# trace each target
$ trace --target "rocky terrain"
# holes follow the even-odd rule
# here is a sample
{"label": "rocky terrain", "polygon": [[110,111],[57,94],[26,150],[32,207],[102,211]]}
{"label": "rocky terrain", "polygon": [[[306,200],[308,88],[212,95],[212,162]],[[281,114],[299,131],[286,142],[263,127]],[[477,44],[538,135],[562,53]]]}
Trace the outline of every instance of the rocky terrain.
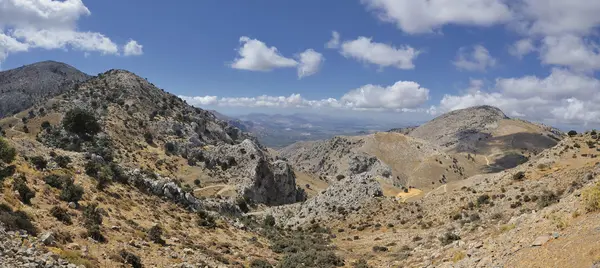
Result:
{"label": "rocky terrain", "polygon": [[428,267],[589,267],[600,264],[599,230],[600,210],[600,138],[595,131],[565,135],[550,127],[507,118],[500,110],[487,106],[452,112],[417,128],[294,144],[277,152],[264,147],[254,137],[205,110],[199,109],[126,70],[111,70],[70,87],[0,121],[0,267]]}
{"label": "rocky terrain", "polygon": [[[42,102],[47,98],[61,94],[77,83],[87,80],[90,76],[66,64],[52,61],[46,61],[11,70],[0,72],[0,118],[29,108],[33,105]],[[30,78],[35,76],[35,80]]]}

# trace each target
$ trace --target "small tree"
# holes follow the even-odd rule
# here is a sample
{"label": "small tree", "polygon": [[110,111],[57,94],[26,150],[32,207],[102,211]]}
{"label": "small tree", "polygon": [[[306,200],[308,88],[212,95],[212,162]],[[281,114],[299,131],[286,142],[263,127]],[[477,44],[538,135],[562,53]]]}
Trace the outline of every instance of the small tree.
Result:
{"label": "small tree", "polygon": [[267,215],[264,219],[263,223],[265,226],[269,226],[270,227],[275,226],[276,222],[274,217],[271,215]]}
{"label": "small tree", "polygon": [[153,137],[152,133],[148,132],[145,132],[144,134],[144,138],[147,143],[149,144],[153,144]]}
{"label": "small tree", "polygon": [[71,163],[71,160],[69,156],[56,156],[54,159],[58,166],[62,168],[67,168],[69,163]]}
{"label": "small tree", "polygon": [[62,191],[60,195],[60,199],[67,202],[78,202],[82,198],[84,191],[84,190],[81,186],[77,185],[75,185],[72,179],[69,179],[65,181]]}
{"label": "small tree", "polygon": [[569,136],[572,137],[577,135],[577,132],[574,130],[570,130],[568,133]]}
{"label": "small tree", "polygon": [[66,209],[59,206],[54,206],[50,211],[51,215],[60,221],[67,225],[71,225],[72,223],[71,217]]}
{"label": "small tree", "polygon": [[158,225],[153,225],[148,231],[148,238],[155,243],[163,245],[165,244],[165,240],[162,237],[163,232],[162,228]]}
{"label": "small tree", "polygon": [[19,177],[14,179],[13,184],[13,190],[17,191],[23,203],[28,205],[31,204],[30,201],[34,196],[35,198],[35,193],[27,186],[25,181],[23,178]]}
{"label": "small tree", "polygon": [[87,230],[87,235],[93,239],[97,241],[104,241],[104,237],[101,233],[100,226],[102,223],[102,216],[99,210],[97,203],[93,203],[84,208],[83,212],[84,224]]}
{"label": "small tree", "polygon": [[30,158],[30,162],[37,168],[35,169],[41,170],[45,169],[47,166],[47,161],[44,157],[40,156],[35,156]]}
{"label": "small tree", "polygon": [[63,127],[68,131],[84,137],[89,136],[93,136],[101,131],[101,127],[93,113],[89,111],[80,108],[76,108],[67,112],[64,117],[62,123]]}

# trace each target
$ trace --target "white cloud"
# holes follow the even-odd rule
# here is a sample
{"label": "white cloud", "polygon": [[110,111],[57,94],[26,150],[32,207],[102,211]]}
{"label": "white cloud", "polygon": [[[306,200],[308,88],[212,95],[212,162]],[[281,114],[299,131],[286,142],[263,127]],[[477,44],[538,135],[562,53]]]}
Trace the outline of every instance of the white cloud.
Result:
{"label": "white cloud", "polygon": [[123,48],[124,56],[138,56],[143,54],[143,47],[142,45],[138,44],[138,42],[134,40],[130,40]]}
{"label": "white cloud", "polygon": [[509,49],[509,53],[514,56],[520,58],[536,50],[536,48],[534,44],[532,39],[528,38],[524,38],[515,42]]}
{"label": "white cloud", "polygon": [[1,63],[5,60],[9,53],[19,52],[23,52],[28,50],[29,49],[29,45],[24,43],[19,42],[19,41],[12,37],[4,34],[0,32],[0,63]]}
{"label": "white cloud", "polygon": [[231,66],[231,68],[254,71],[269,71],[278,68],[296,67],[298,63],[293,59],[282,56],[278,51],[276,47],[268,47],[264,42],[244,36],[239,39],[243,46],[237,50],[240,57],[235,59]]}
{"label": "white cloud", "polygon": [[375,109],[392,109],[415,108],[425,103],[429,98],[429,90],[420,86],[418,83],[410,81],[400,81],[391,86],[385,87],[377,85],[366,85],[362,87],[351,91],[342,96],[341,101],[349,105],[354,108]]}
{"label": "white cloud", "polygon": [[480,45],[476,45],[471,49],[463,47],[459,49],[458,54],[456,59],[453,63],[457,68],[466,70],[471,71],[485,71],[489,67],[493,67],[496,63],[496,59],[490,55],[489,51],[484,47]]}
{"label": "white cloud", "polygon": [[323,63],[324,59],[323,55],[311,49],[307,49],[307,50],[301,53],[298,57],[299,61],[298,68],[298,77],[301,78],[312,75],[318,72],[322,63]]}
{"label": "white cloud", "polygon": [[331,49],[335,49],[339,48],[340,42],[340,35],[337,31],[333,31],[332,34],[332,38],[326,43],[325,47]]}
{"label": "white cloud", "polygon": [[544,64],[567,66],[575,70],[582,71],[592,71],[600,69],[600,47],[598,44],[591,42],[586,42],[583,38],[573,35],[568,34],[557,37],[549,36],[544,38],[541,53],[541,59]]}
{"label": "white cloud", "polygon": [[[119,51],[118,46],[108,37],[100,33],[78,31],[77,22],[81,17],[90,15],[91,13],[81,0],[52,1],[48,0],[0,0],[0,34],[4,40],[3,46],[0,50],[0,62],[6,58],[10,53],[22,52],[37,48],[46,49],[60,49],[65,50],[72,49],[81,51],[85,53],[94,52],[117,55]],[[7,39],[12,39],[11,44],[21,44],[17,47],[6,46]]]}
{"label": "white cloud", "polygon": [[462,95],[445,95],[438,106],[431,110],[438,113],[480,105],[491,105],[499,107],[510,116],[516,116],[551,123],[585,124],[590,123],[600,123],[600,80],[578,73],[563,69],[553,69],[548,77],[540,78],[533,76],[526,76],[518,78],[497,79],[495,84],[489,91],[485,91],[480,88]]}
{"label": "white cloud", "polygon": [[289,96],[269,96],[265,95],[256,97],[242,97],[238,98],[210,96],[199,96],[195,97],[179,96],[192,105],[207,106],[251,107],[286,108],[320,108],[343,109],[366,111],[405,111],[417,109],[429,99],[429,90],[422,87],[417,83],[409,81],[399,81],[393,85],[385,87],[376,85],[366,85],[348,92],[338,99],[332,98],[313,100],[305,99],[299,94],[293,94]]}
{"label": "white cloud", "polygon": [[427,1],[421,0],[361,0],[369,9],[373,11],[380,20],[396,24],[398,28],[410,34],[431,32],[447,24],[465,25],[488,26],[508,21],[513,16],[508,6],[501,0],[431,0]]}
{"label": "white cloud", "polygon": [[242,45],[238,50],[239,57],[230,64],[231,68],[252,71],[261,71],[265,72],[280,68],[287,68],[298,67],[298,77],[301,78],[315,74],[319,69],[321,64],[324,60],[322,54],[317,52],[312,49],[308,49],[297,56],[299,61],[281,55],[276,47],[269,47],[262,41],[243,36],[239,40]]}
{"label": "white cloud", "polygon": [[518,12],[521,19],[521,29],[532,35],[553,36],[568,34],[586,35],[591,33],[600,23],[600,2],[587,0],[571,0],[567,1],[559,0],[521,0],[520,5],[514,5],[515,11]]}
{"label": "white cloud", "polygon": [[391,45],[381,43],[373,42],[371,38],[361,36],[354,40],[342,42],[340,53],[345,57],[349,57],[354,58],[360,61],[377,65],[381,67],[395,67],[399,69],[414,69],[415,67],[413,61],[421,52],[409,46],[404,46],[397,48]]}

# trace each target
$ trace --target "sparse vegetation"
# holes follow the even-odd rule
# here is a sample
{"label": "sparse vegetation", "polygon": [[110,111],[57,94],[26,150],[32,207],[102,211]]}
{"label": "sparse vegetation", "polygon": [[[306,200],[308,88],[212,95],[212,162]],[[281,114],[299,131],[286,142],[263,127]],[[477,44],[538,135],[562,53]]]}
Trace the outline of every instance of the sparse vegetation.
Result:
{"label": "sparse vegetation", "polygon": [[24,178],[22,177],[18,177],[14,179],[13,184],[13,190],[17,191],[22,202],[27,205],[31,204],[30,200],[35,197],[35,192],[34,192],[28,187]]}
{"label": "sparse vegetation", "polygon": [[215,228],[216,226],[216,222],[214,217],[207,212],[203,210],[199,210],[198,213],[197,212],[199,218],[198,223],[200,226],[208,228]]}
{"label": "sparse vegetation", "polygon": [[36,169],[41,170],[45,169],[47,166],[47,161],[44,157],[40,156],[34,156],[29,158],[30,161],[34,166]]}
{"label": "sparse vegetation", "polygon": [[123,262],[132,266],[132,268],[142,268],[142,266],[141,259],[136,255],[132,253],[125,250],[121,250],[119,253],[119,255],[123,260]]}
{"label": "sparse vegetation", "polygon": [[21,211],[13,211],[9,206],[0,203],[0,221],[4,226],[7,230],[11,231],[26,230],[29,234],[33,235],[37,235],[37,230],[32,223],[30,218],[25,212]]}
{"label": "sparse vegetation", "polygon": [[72,179],[68,179],[64,181],[64,182],[62,190],[60,194],[60,199],[67,202],[78,202],[82,197],[84,193],[84,188],[79,185],[75,185]]}
{"label": "sparse vegetation", "polygon": [[162,228],[158,225],[153,225],[148,231],[148,238],[155,243],[162,245],[166,244],[165,243],[165,241],[162,237],[163,232]]}
{"label": "sparse vegetation", "polygon": [[64,224],[71,225],[72,223],[71,217],[68,212],[67,209],[65,209],[59,206],[55,206],[50,210],[50,214],[58,220],[64,223]]}
{"label": "sparse vegetation", "polygon": [[87,232],[87,236],[102,243],[105,239],[101,232],[102,216],[99,210],[97,203],[92,203],[84,208],[83,215],[84,223],[84,227],[86,227]]}
{"label": "sparse vegetation", "polygon": [[582,201],[585,207],[588,212],[594,212],[600,210],[600,183],[598,183],[582,191]]}
{"label": "sparse vegetation", "polygon": [[445,234],[438,238],[443,246],[447,245],[455,241],[457,241],[461,239],[462,238],[458,235],[454,233],[450,232],[446,232]]}

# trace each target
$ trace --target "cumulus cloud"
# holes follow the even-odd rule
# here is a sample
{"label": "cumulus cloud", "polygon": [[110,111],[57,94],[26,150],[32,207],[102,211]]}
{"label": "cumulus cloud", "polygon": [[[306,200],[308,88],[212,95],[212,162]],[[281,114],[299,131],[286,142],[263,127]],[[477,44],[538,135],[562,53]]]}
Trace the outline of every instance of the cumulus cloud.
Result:
{"label": "cumulus cloud", "polygon": [[312,75],[318,72],[322,63],[323,63],[324,59],[323,55],[311,49],[307,49],[307,50],[298,55],[299,62],[298,67],[298,77],[301,78]]}
{"label": "cumulus cloud", "polygon": [[298,77],[301,78],[315,74],[319,70],[320,66],[324,59],[321,54],[311,49],[308,49],[297,56],[299,62],[292,58],[288,58],[279,53],[278,49],[275,46],[269,47],[262,41],[243,36],[239,40],[242,45],[238,50],[239,57],[230,64],[231,68],[252,71],[260,71],[265,72],[280,68],[298,68]]}
{"label": "cumulus cloud", "polygon": [[489,26],[500,23],[506,22],[514,16],[503,0],[455,0],[451,1],[441,0],[420,1],[410,0],[362,0],[369,10],[373,11],[380,20],[396,24],[398,28],[407,33],[413,34],[420,33],[429,33],[440,28],[446,24],[463,25]]}
{"label": "cumulus cloud", "polygon": [[37,48],[46,49],[61,49],[65,50],[72,49],[81,51],[85,53],[96,52],[115,55],[119,53],[118,46],[108,37],[100,33],[78,31],[77,22],[80,18],[91,14],[90,10],[79,0],[50,1],[46,0],[6,0],[0,2],[0,62],[12,53],[22,52]]}
{"label": "cumulus cloud", "polygon": [[269,96],[265,95],[256,97],[244,97],[238,98],[210,96],[198,96],[194,97],[186,96],[179,96],[192,105],[205,106],[255,107],[282,108],[320,108],[347,109],[365,111],[405,111],[419,109],[429,98],[429,90],[412,81],[399,81],[390,86],[367,85],[351,90],[338,99],[334,98],[311,100],[303,98],[300,94],[292,94],[289,96]]}
{"label": "cumulus cloud", "polygon": [[347,58],[353,58],[359,61],[377,65],[380,67],[394,67],[400,69],[414,69],[415,67],[413,61],[421,52],[409,46],[403,46],[398,48],[394,46],[382,43],[373,42],[371,38],[361,36],[354,40],[345,41],[341,46],[340,53]]}
{"label": "cumulus cloud", "polygon": [[517,41],[509,48],[509,53],[514,56],[520,58],[536,50],[536,48],[534,44],[532,39],[528,38],[524,38]]}
{"label": "cumulus cloud", "polygon": [[582,37],[569,34],[556,37],[554,36],[544,37],[541,52],[541,59],[544,64],[567,66],[575,70],[582,71],[594,71],[600,69],[600,47],[598,44],[591,42],[586,42]]}
{"label": "cumulus cloud", "polygon": [[472,48],[463,47],[459,49],[458,54],[456,59],[453,63],[457,68],[470,71],[485,71],[489,67],[493,67],[496,63],[496,58],[492,57],[487,49],[481,45],[476,45]]}
{"label": "cumulus cloud", "polygon": [[331,49],[335,49],[339,48],[340,42],[340,35],[338,32],[334,31],[332,33],[332,37],[325,45],[325,47]]}
{"label": "cumulus cloud", "polygon": [[499,107],[510,116],[524,117],[529,119],[554,123],[584,124],[591,123],[600,123],[600,117],[597,116],[600,111],[600,80],[583,74],[564,69],[555,68],[547,77],[525,76],[518,78],[501,78],[496,80],[494,85],[490,89],[486,90],[481,87],[461,95],[445,95],[440,102],[439,106],[431,110],[436,113],[440,113],[480,105],[491,105]]}
{"label": "cumulus cloud", "polygon": [[123,50],[124,56],[138,56],[143,54],[143,46],[139,44],[138,43],[138,42],[134,40],[130,40],[124,47]]}

